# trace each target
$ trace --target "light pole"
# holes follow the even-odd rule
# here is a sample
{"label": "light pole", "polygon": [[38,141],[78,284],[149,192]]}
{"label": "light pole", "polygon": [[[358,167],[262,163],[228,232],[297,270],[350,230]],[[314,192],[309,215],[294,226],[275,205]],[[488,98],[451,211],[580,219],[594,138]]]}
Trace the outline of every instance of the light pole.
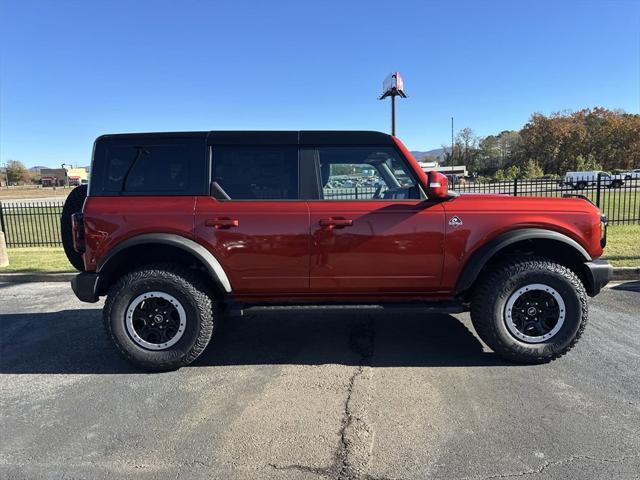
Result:
{"label": "light pole", "polygon": [[72,167],[72,165],[63,163],[62,162],[61,167],[64,171],[65,170],[65,188],[68,188],[69,186],[69,182],[68,173],[66,169],[65,169],[65,165]]}
{"label": "light pole", "polygon": [[386,77],[383,83],[383,92],[379,99],[382,100],[388,97],[391,97],[391,134],[395,136],[395,97],[399,95],[402,99],[407,97],[404,90],[403,80],[399,72],[394,72]]}

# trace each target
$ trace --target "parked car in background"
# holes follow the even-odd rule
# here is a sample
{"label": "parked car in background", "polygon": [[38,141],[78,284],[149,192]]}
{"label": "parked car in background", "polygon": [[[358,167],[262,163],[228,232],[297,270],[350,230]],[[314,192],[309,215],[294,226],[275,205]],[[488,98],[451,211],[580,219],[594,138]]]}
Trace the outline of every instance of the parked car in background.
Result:
{"label": "parked car in background", "polygon": [[635,169],[630,171],[619,174],[624,177],[625,180],[635,180],[640,179],[640,169]]}
{"label": "parked car in background", "polygon": [[560,186],[567,186],[576,189],[584,189],[590,186],[598,186],[598,177],[600,177],[600,185],[609,188],[620,188],[624,183],[625,176],[618,174],[613,175],[607,172],[599,171],[583,171],[579,172],[567,172],[560,184]]}

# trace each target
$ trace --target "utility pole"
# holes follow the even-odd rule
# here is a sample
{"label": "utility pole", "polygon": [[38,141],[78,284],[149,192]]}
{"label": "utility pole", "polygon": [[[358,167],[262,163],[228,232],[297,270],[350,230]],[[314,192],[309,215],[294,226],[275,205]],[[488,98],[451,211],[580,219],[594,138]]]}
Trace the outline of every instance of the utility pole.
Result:
{"label": "utility pole", "polygon": [[408,96],[404,93],[403,80],[398,71],[387,76],[383,82],[383,92],[379,99],[382,100],[388,97],[391,97],[391,134],[395,136],[395,97],[399,95],[402,99]]}
{"label": "utility pole", "polygon": [[454,143],[454,118],[452,115],[451,120],[451,149],[450,158],[452,165],[453,163]]}

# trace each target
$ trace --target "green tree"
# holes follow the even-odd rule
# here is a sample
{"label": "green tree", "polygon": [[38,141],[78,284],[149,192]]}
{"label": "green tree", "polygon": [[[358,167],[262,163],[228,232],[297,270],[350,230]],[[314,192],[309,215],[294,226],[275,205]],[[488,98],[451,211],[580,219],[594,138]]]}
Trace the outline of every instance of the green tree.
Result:
{"label": "green tree", "polygon": [[502,169],[504,166],[512,161],[519,145],[520,139],[519,133],[515,131],[503,131],[496,135],[490,135],[480,140],[479,146],[480,150],[479,169],[485,172],[498,168]]}
{"label": "green tree", "polygon": [[6,172],[9,183],[21,183],[28,182],[30,177],[29,172],[25,166],[20,161],[14,160],[8,160],[6,168]]}
{"label": "green tree", "polygon": [[520,177],[520,175],[521,171],[519,166],[515,165],[511,165],[506,169],[505,174],[505,179],[510,180]]}
{"label": "green tree", "polygon": [[534,113],[520,131],[503,131],[496,135],[479,138],[468,127],[459,131],[454,143],[453,152],[446,155],[446,165],[466,165],[470,172],[493,177],[500,168],[506,177],[514,178],[513,171],[508,171],[511,166],[518,167],[525,176],[541,173],[537,167],[547,174],[563,175],[569,170],[625,170],[640,168],[640,114],[627,114],[620,110],[608,110],[601,107],[573,112],[567,111],[548,114]]}
{"label": "green tree", "polygon": [[590,154],[586,156],[578,155],[575,160],[575,171],[587,171],[602,170],[602,165],[598,163],[595,159],[593,155]]}
{"label": "green tree", "polygon": [[524,167],[523,176],[525,178],[531,179],[532,178],[539,178],[544,176],[544,172],[536,160],[529,159]]}

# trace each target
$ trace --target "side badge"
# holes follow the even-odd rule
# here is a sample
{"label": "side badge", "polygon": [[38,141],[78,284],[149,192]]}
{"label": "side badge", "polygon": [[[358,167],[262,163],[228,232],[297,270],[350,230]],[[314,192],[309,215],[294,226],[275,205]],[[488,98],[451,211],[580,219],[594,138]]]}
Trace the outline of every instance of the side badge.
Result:
{"label": "side badge", "polygon": [[448,221],[449,225],[455,228],[460,226],[464,224],[458,216],[454,216]]}

